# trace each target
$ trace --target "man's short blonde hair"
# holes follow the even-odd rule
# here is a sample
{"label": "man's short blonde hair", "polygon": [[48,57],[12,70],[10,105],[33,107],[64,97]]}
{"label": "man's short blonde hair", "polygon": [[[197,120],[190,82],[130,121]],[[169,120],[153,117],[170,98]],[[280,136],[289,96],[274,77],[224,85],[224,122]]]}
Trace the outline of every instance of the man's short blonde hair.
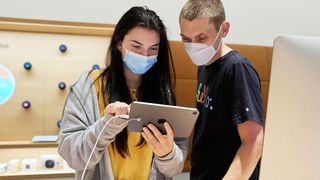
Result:
{"label": "man's short blonde hair", "polygon": [[182,18],[186,19],[190,21],[191,21],[197,18],[204,18],[209,17],[210,19],[210,23],[214,23],[215,27],[218,32],[220,26],[225,20],[225,13],[223,5],[221,1],[219,0],[188,0],[183,7],[180,13],[179,21]]}

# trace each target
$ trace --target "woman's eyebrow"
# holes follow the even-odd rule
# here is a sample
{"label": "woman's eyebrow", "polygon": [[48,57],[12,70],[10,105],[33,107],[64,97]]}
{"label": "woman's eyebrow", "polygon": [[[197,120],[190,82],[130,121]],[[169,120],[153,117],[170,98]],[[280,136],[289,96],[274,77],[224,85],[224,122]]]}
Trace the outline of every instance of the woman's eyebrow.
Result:
{"label": "woman's eyebrow", "polygon": [[140,45],[144,45],[142,43],[136,40],[131,40],[131,41],[136,43]]}
{"label": "woman's eyebrow", "polygon": [[159,46],[159,43],[155,43],[157,44],[151,45],[151,47],[158,46]]}
{"label": "woman's eyebrow", "polygon": [[[131,41],[140,45],[142,45],[144,44],[136,40],[131,40]],[[159,43],[157,43],[155,44],[150,46],[150,47],[159,46]]]}

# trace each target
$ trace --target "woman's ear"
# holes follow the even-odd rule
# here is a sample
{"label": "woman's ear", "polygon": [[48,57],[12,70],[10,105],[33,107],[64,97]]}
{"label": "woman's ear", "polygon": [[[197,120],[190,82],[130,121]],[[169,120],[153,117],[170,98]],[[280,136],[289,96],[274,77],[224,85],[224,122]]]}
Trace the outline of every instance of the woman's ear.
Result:
{"label": "woman's ear", "polygon": [[117,45],[117,49],[121,52],[122,52],[122,42],[124,41],[119,41]]}

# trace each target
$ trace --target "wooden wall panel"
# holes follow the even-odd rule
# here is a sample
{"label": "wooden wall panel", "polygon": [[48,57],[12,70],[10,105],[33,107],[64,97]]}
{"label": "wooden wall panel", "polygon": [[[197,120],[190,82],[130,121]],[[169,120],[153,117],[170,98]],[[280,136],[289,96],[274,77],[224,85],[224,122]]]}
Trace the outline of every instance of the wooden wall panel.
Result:
{"label": "wooden wall panel", "polygon": [[[62,111],[64,103],[69,91],[69,87],[78,79],[81,73],[91,69],[94,64],[98,64],[102,69],[105,65],[105,58],[110,38],[101,36],[74,35],[25,32],[0,31],[0,41],[9,44],[8,49],[0,49],[0,63],[8,68],[14,75],[16,82],[16,88],[13,97],[7,102],[0,106],[0,140],[31,140],[32,136],[37,135],[41,135],[58,134],[59,130],[57,126],[57,121],[61,119]],[[31,101],[31,107],[28,109],[23,109],[21,103],[25,100]],[[23,64],[28,61],[32,64],[32,68],[28,71],[24,69]],[[58,87],[59,82],[65,82],[67,86],[65,90],[61,91]],[[64,43],[67,47],[66,53],[60,52],[59,46]]]}

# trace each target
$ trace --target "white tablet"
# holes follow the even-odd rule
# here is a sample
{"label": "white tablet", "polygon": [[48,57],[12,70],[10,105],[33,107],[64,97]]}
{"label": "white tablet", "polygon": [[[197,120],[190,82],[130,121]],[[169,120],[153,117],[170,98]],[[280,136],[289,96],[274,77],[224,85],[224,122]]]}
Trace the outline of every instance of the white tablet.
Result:
{"label": "white tablet", "polygon": [[140,121],[130,121],[128,125],[128,131],[141,132],[143,127],[150,123],[154,124],[163,134],[167,134],[164,127],[163,124],[166,120],[170,124],[173,130],[175,137],[189,137],[199,114],[199,111],[195,108],[176,106],[158,104],[152,103],[148,103],[135,101],[131,103],[129,118],[140,118]]}

